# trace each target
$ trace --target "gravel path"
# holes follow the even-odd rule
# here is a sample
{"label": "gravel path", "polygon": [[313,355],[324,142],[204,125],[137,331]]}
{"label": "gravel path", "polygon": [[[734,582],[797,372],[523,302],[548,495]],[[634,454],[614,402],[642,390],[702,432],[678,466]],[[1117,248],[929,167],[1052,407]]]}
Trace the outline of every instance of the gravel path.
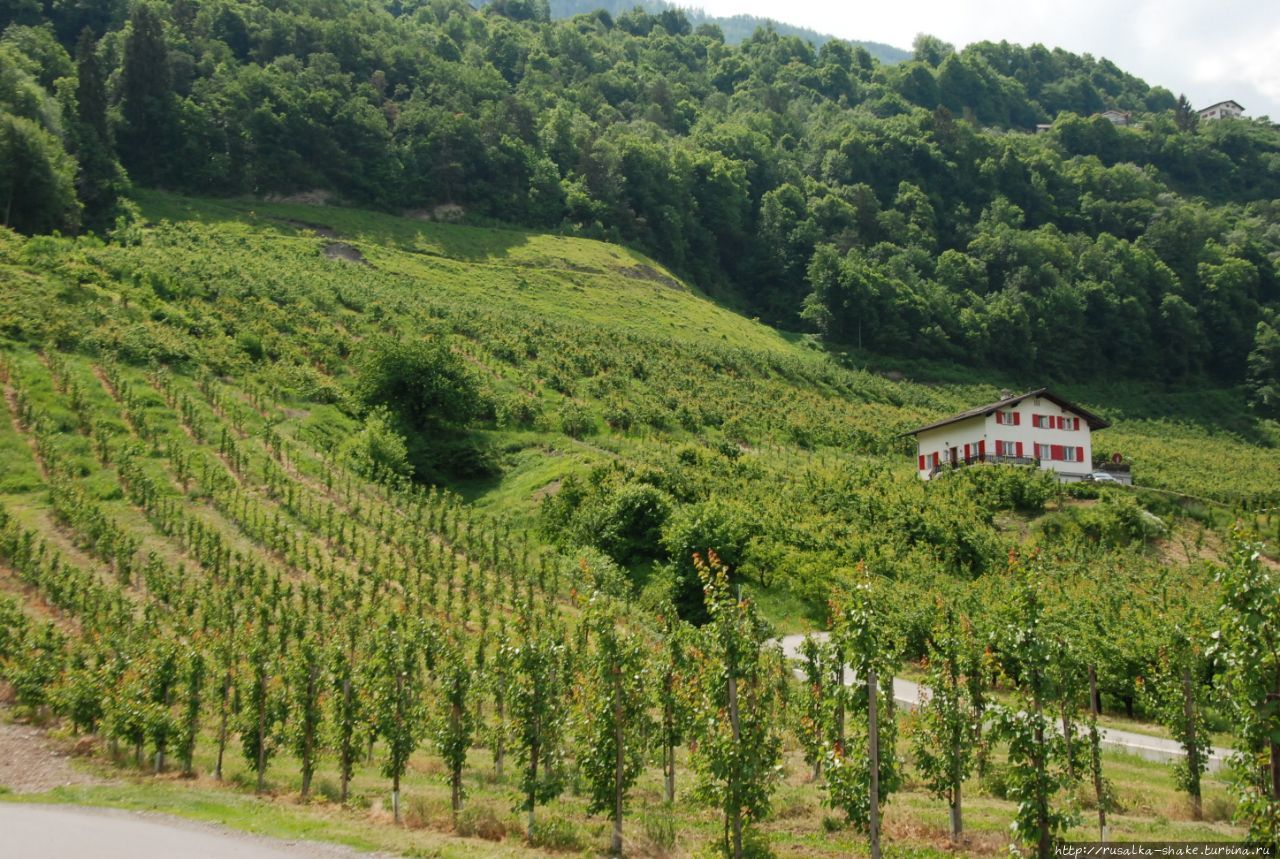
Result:
{"label": "gravel path", "polygon": [[15,793],[41,793],[60,786],[97,783],[97,779],[72,767],[64,752],[48,740],[40,729],[30,726],[0,722],[0,785]]}
{"label": "gravel path", "polygon": [[[1174,740],[1110,728],[1102,728],[1100,746],[1132,754],[1147,760],[1159,762],[1172,762],[1185,758],[1185,750]],[[927,688],[908,680],[894,678],[894,699],[899,704],[913,709],[920,704],[922,693],[928,695]],[[803,634],[787,635],[778,640],[787,659],[796,660],[801,658],[799,650],[802,642],[807,636]],[[1210,753],[1208,764],[1209,771],[1218,771],[1226,762],[1231,750],[1214,746]],[[854,679],[851,672],[846,670],[844,681],[846,685],[851,685]],[[814,632],[813,636],[826,641],[827,632]]]}
{"label": "gravel path", "polygon": [[344,859],[357,856],[370,857],[345,847],[309,842],[291,842],[238,833],[221,827],[159,815],[109,809],[0,803],[0,854],[9,859],[82,859],[87,856],[96,859],[252,859]]}

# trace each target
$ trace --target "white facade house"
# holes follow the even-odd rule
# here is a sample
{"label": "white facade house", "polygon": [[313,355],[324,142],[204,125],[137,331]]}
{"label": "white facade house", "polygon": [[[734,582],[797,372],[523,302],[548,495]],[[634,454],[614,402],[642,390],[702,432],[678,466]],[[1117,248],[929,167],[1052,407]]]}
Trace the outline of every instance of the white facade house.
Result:
{"label": "white facade house", "polygon": [[1057,396],[1044,387],[1019,395],[1006,394],[999,400],[923,426],[904,434],[915,436],[917,443],[917,466],[919,477],[927,481],[942,471],[978,463],[1002,463],[1028,465],[1054,471],[1063,482],[1082,479],[1093,471],[1091,433],[1110,426],[1104,419]]}
{"label": "white facade house", "polygon": [[1199,116],[1203,120],[1215,120],[1227,118],[1239,118],[1245,110],[1243,106],[1233,100],[1226,100],[1197,111]]}

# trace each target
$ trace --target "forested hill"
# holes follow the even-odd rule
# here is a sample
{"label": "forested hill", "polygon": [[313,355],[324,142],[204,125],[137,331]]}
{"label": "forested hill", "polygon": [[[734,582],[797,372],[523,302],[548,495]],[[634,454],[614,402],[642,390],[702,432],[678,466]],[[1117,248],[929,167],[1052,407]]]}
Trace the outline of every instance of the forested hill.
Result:
{"label": "forested hill", "polygon": [[[808,42],[817,49],[836,36],[766,18],[743,14],[728,16],[713,16],[698,8],[685,8],[664,0],[553,0],[549,4],[550,17],[556,19],[570,18],[602,9],[612,16],[624,15],[638,7],[651,14],[660,15],[665,12],[684,14],[695,28],[705,26],[718,28],[728,44],[739,45],[761,29],[771,30],[784,37],[794,36]],[[911,52],[880,42],[857,40],[849,40],[849,44],[864,48],[878,61],[891,64],[912,59]]]}
{"label": "forested hill", "polygon": [[[815,329],[829,340],[889,354],[935,357],[1064,380],[1119,374],[1166,383],[1208,377],[1234,384],[1251,377],[1260,402],[1273,401],[1280,342],[1273,325],[1280,300],[1280,133],[1264,120],[1197,123],[1191,107],[1102,59],[1034,46],[980,43],[958,52],[934,38],[917,40],[915,61],[883,66],[864,49],[834,40],[816,49],[802,39],[761,30],[735,48],[714,26],[697,26],[680,11],[589,14],[552,22],[545,2],[507,0],[476,10],[463,0],[174,0],[170,2],[11,3],[0,4],[0,117],[5,223],[25,232],[113,228],[124,183],[212,195],[307,193],[316,199],[504,222],[621,242],[639,248],[723,300],[781,326]],[[1094,115],[1107,107],[1132,111],[1134,126],[1120,128]]]}

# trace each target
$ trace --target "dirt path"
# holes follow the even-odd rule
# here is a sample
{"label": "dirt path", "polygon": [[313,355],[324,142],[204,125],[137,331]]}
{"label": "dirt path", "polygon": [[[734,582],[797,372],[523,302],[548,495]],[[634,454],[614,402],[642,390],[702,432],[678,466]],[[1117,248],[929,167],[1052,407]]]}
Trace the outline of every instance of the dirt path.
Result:
{"label": "dirt path", "polygon": [[48,739],[40,729],[30,726],[0,722],[0,786],[8,789],[14,793],[41,793],[60,786],[100,783],[100,780],[73,767],[61,747]]}

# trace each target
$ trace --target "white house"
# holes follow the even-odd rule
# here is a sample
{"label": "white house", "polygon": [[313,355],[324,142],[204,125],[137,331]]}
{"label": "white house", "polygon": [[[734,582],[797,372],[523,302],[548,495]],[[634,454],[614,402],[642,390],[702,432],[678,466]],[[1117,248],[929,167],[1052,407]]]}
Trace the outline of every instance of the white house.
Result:
{"label": "white house", "polygon": [[1110,426],[1106,420],[1052,393],[1045,387],[1014,396],[1005,391],[1001,399],[917,428],[902,435],[914,435],[917,441],[917,465],[920,478],[928,480],[943,470],[980,462],[1031,465],[1056,472],[1060,480],[1067,482],[1081,479],[1093,471],[1091,433]]}
{"label": "white house", "polygon": [[1237,102],[1233,100],[1226,100],[1197,111],[1199,116],[1203,120],[1216,120],[1226,118],[1237,118],[1241,116],[1245,109]]}

